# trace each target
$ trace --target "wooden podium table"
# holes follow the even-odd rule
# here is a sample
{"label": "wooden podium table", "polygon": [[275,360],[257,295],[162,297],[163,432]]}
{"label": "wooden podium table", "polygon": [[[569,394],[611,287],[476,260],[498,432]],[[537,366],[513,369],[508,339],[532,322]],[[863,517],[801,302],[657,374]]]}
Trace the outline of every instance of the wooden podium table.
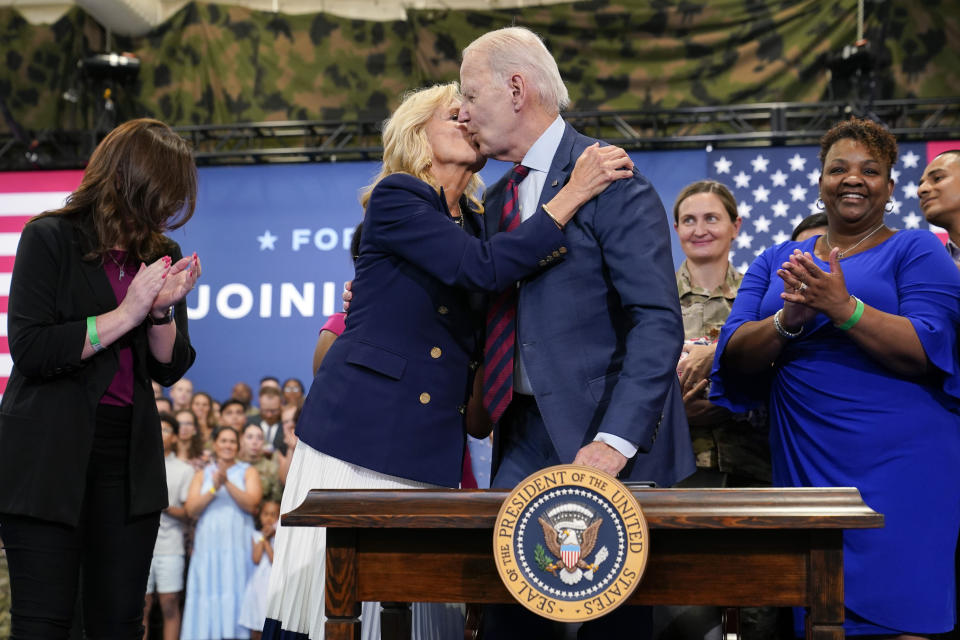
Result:
{"label": "wooden podium table", "polygon": [[[643,578],[629,602],[648,605],[677,604],[732,606],[808,606],[806,633],[809,640],[838,640],[843,638],[842,530],[883,526],[883,516],[868,508],[855,488],[802,488],[798,489],[633,489],[650,527],[649,558]],[[328,640],[360,639],[360,602],[378,600],[387,603],[434,602],[509,603],[514,601],[502,584],[493,561],[492,534],[495,519],[507,491],[499,490],[312,490],[299,508],[283,516],[283,526],[327,526],[326,603],[326,636]],[[385,604],[383,634],[409,634],[409,615],[404,608]]]}

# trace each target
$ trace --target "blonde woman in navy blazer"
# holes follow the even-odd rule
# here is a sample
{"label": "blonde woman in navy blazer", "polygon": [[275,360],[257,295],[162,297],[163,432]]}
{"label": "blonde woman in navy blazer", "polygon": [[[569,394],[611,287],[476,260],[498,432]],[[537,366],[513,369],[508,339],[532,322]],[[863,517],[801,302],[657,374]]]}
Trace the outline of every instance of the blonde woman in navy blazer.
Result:
{"label": "blonde woman in navy blazer", "polygon": [[[405,488],[459,485],[465,440],[465,413],[478,363],[482,358],[484,293],[499,292],[562,255],[563,227],[581,206],[613,180],[630,174],[631,163],[621,148],[588,148],[572,174],[570,184],[514,231],[481,241],[482,215],[499,217],[500,211],[482,213],[479,198],[481,183],[475,173],[485,162],[457,120],[460,101],[455,83],[419,90],[408,95],[384,128],[384,160],[382,170],[362,199],[366,212],[353,289],[355,296],[344,332],[327,352],[306,399],[296,431],[300,441],[294,453],[281,508],[284,513],[297,506],[311,488]],[[309,638],[322,638],[324,530],[318,528],[281,528],[277,538],[277,556],[272,575],[265,639],[296,633]],[[452,637],[453,629],[419,624],[416,611],[414,617],[419,637]],[[375,633],[375,621],[363,633]]]}

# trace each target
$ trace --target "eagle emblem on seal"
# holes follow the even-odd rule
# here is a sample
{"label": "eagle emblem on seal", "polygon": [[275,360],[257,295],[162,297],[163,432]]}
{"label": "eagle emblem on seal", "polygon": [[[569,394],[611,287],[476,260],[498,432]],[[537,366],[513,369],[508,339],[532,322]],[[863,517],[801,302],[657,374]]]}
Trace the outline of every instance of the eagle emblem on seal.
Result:
{"label": "eagle emblem on seal", "polygon": [[542,528],[549,555],[539,543],[535,550],[534,556],[539,568],[556,576],[564,583],[570,585],[577,584],[582,578],[593,579],[595,571],[608,556],[608,549],[604,546],[598,551],[591,563],[586,560],[593,551],[603,519],[596,516],[592,510],[582,504],[574,503],[564,503],[550,510],[538,519]]}

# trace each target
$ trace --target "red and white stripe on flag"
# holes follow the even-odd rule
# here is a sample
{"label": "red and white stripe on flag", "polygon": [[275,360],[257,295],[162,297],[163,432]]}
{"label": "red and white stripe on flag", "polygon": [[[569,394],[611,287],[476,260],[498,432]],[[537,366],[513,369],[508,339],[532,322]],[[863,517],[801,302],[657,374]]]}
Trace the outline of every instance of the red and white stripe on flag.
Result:
{"label": "red and white stripe on flag", "polygon": [[580,547],[577,545],[563,545],[561,548],[561,560],[566,567],[571,570],[575,568],[580,558]]}
{"label": "red and white stripe on flag", "polygon": [[45,172],[0,172],[0,398],[4,391],[13,366],[7,338],[7,314],[10,285],[15,255],[23,227],[30,218],[44,211],[61,207],[66,198],[79,185],[83,171],[49,171]]}

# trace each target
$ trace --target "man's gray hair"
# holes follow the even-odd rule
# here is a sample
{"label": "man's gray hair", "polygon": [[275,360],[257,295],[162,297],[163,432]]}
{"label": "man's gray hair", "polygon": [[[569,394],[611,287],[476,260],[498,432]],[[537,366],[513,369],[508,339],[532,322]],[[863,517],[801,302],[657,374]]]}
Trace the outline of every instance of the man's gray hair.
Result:
{"label": "man's gray hair", "polygon": [[483,34],[463,50],[464,58],[470,52],[485,56],[494,77],[500,81],[506,81],[514,72],[520,72],[532,85],[542,105],[548,109],[558,112],[564,110],[570,104],[568,91],[561,77],[555,60],[538,35],[528,29],[521,27],[508,27]]}

